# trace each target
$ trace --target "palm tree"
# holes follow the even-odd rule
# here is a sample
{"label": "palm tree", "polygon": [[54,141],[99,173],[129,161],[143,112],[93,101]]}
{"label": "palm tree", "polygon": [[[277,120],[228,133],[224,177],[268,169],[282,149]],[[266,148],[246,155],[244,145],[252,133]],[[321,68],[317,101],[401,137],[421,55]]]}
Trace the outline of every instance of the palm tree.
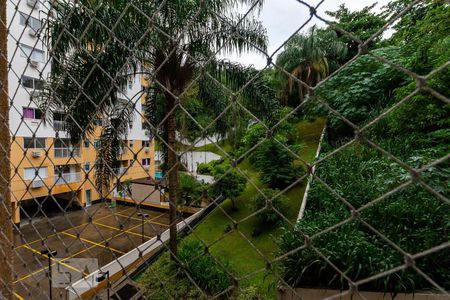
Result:
{"label": "palm tree", "polygon": [[307,93],[307,86],[313,87],[332,72],[338,68],[338,61],[346,55],[347,50],[346,46],[343,42],[339,41],[335,32],[330,30],[320,30],[312,27],[308,35],[296,35],[286,44],[284,50],[277,58],[276,64],[291,75],[289,77],[283,71],[277,72],[281,78],[278,80],[284,87],[279,90],[284,90],[284,94],[279,96],[286,106],[291,95],[296,89],[298,103],[293,104],[296,106],[302,103]]}
{"label": "palm tree", "polygon": [[[178,179],[178,164],[176,150],[176,112],[180,97],[195,77],[196,71],[202,68],[211,68],[210,59],[213,53],[250,51],[259,48],[264,50],[266,46],[265,30],[259,22],[247,18],[241,21],[239,16],[231,12],[239,4],[261,4],[261,0],[198,0],[186,1],[170,0],[161,2],[144,0],[131,1],[123,0],[80,0],[75,2],[62,0],[55,0],[55,18],[48,26],[48,37],[53,60],[50,84],[44,96],[44,105],[51,108],[62,106],[66,109],[69,134],[74,143],[95,130],[95,118],[107,119],[102,129],[101,146],[98,152],[96,177],[99,190],[108,192],[112,172],[111,167],[116,159],[120,142],[127,130],[128,117],[133,109],[132,103],[121,104],[116,94],[124,89],[129,78],[139,73],[149,75],[162,93],[164,118],[162,141],[167,147],[167,162],[170,211],[170,256],[175,257],[177,251],[176,206]],[[220,66],[225,69],[226,64]]]}

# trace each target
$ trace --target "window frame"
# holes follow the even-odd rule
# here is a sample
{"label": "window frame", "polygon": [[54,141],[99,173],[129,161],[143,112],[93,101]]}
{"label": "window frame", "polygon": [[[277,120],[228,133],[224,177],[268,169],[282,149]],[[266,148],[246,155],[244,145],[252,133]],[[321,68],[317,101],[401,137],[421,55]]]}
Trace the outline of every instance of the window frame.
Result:
{"label": "window frame", "polygon": [[[47,147],[47,145],[46,138],[40,137],[24,137],[23,140],[23,148],[26,149],[46,149]],[[40,141],[44,141],[43,147],[36,147],[39,144],[36,142],[40,140]],[[27,146],[31,143],[26,143],[26,139],[30,139],[32,142],[32,146],[34,147],[29,147]],[[42,144],[40,145],[42,146]]]}
{"label": "window frame", "polygon": [[[22,116],[24,120],[42,120],[42,115],[43,115],[42,111],[38,108],[30,107],[21,107],[23,108],[22,112]],[[25,117],[24,111],[25,109],[32,110],[33,112],[33,118]],[[36,117],[36,113],[39,112],[40,118]]]}
{"label": "window frame", "polygon": [[[45,51],[30,46],[22,43],[19,43],[19,47],[20,51],[19,55],[22,57],[29,58],[30,60],[34,60],[38,62],[43,63],[45,62]],[[38,53],[42,55],[43,56],[39,59],[35,59],[37,58],[33,55],[36,53]],[[24,50],[26,49],[30,51],[29,53],[28,53]]]}
{"label": "window frame", "polygon": [[[39,31],[42,27],[42,20],[39,19],[20,11],[19,12],[19,24],[23,26],[32,28],[35,32]],[[39,25],[37,29],[36,27],[36,21]]]}

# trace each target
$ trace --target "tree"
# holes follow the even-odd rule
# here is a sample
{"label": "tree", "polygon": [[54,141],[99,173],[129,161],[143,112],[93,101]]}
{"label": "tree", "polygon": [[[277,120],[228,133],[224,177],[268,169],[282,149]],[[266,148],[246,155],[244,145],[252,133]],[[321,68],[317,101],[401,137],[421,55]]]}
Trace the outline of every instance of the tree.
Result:
{"label": "tree", "polygon": [[[285,105],[288,104],[296,106],[302,103],[308,92],[308,87],[313,87],[338,67],[337,61],[341,60],[346,54],[346,49],[345,44],[338,40],[336,35],[333,31],[316,29],[316,27],[312,27],[309,35],[296,35],[288,41],[284,49],[277,58],[277,65],[290,74],[288,77],[284,72],[279,71],[279,75],[282,79],[277,82],[282,82],[284,93],[281,97]],[[294,91],[298,92],[296,96],[292,101],[291,96]]]}
{"label": "tree", "polygon": [[262,183],[267,184],[272,188],[279,188],[281,189],[286,187],[300,177],[302,173],[302,166],[295,164],[295,156],[290,152],[297,153],[301,147],[298,145],[288,145],[287,140],[284,136],[278,135],[276,139],[272,138],[265,141],[255,150],[252,159],[251,159],[256,169],[260,171],[260,179]]}
{"label": "tree", "polygon": [[[282,194],[278,195],[280,191],[276,189],[270,189],[266,188],[261,190],[261,194],[259,194],[252,199],[252,207],[255,212],[263,208],[266,208],[258,214],[257,218],[261,225],[271,224],[275,223],[281,219],[281,217],[278,212],[283,214],[286,210],[289,199],[286,195]],[[270,200],[270,206],[268,206],[268,200]],[[279,212],[274,211],[276,210]]]}
{"label": "tree", "polygon": [[226,199],[230,199],[232,203],[232,207],[235,211],[237,209],[236,205],[235,200],[245,189],[246,185],[246,178],[242,175],[227,162],[222,162],[224,163],[214,164],[213,170],[213,174],[215,181],[211,188],[213,196],[217,198],[217,197],[221,196]]}
{"label": "tree", "polygon": [[[68,115],[69,131],[72,140],[78,140],[95,129],[92,118],[109,116],[102,132],[102,145],[97,160],[101,162],[96,174],[100,187],[106,189],[112,177],[110,167],[115,159],[118,145],[126,132],[126,125],[134,105],[129,102],[123,107],[118,107],[117,93],[125,89],[128,78],[136,75],[139,65],[160,88],[162,102],[160,108],[166,117],[163,126],[162,137],[166,146],[170,210],[170,249],[173,258],[177,253],[176,204],[178,185],[178,163],[176,151],[176,111],[180,97],[194,78],[196,69],[200,64],[210,69],[209,60],[216,52],[237,52],[250,51],[256,47],[266,49],[266,40],[265,31],[260,23],[247,17],[242,22],[239,15],[230,13],[238,3],[249,4],[255,1],[249,0],[165,1],[161,3],[154,1],[134,1],[133,6],[129,7],[129,1],[121,0],[81,0],[76,2],[56,1],[54,5],[56,18],[49,23],[49,34],[52,56],[55,62],[52,66],[52,87],[45,98],[48,106],[55,108],[63,103]],[[217,63],[213,67],[219,66],[223,69],[229,65]]]}
{"label": "tree", "polygon": [[[325,13],[332,17],[338,20],[334,23],[338,28],[342,29],[363,41],[363,42],[367,40],[385,25],[386,21],[382,14],[376,14],[371,11],[377,5],[377,2],[358,11],[351,11],[342,3],[337,10],[333,12],[329,11]],[[345,43],[348,49],[347,53],[340,61],[340,63],[344,63],[354,57],[358,52],[359,44],[351,38],[337,30],[335,30],[340,40]],[[368,45],[369,49],[374,47],[383,37],[380,35],[374,38]]]}

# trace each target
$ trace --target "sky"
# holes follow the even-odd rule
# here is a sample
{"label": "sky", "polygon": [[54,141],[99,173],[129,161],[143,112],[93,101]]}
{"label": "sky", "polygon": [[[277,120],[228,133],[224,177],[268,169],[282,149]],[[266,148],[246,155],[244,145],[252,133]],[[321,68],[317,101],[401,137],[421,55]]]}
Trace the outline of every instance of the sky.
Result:
{"label": "sky", "polygon": [[[272,54],[294,33],[295,33],[310,16],[309,9],[296,0],[266,0],[259,16],[255,12],[254,17],[260,20],[267,30],[268,38],[269,42],[268,47],[268,54]],[[343,3],[352,11],[361,9],[376,2],[378,3],[373,12],[379,11],[381,7],[389,2],[388,0],[324,0],[318,10],[318,16],[332,20],[332,18],[325,14],[325,11],[333,11],[337,10],[338,6]],[[227,55],[226,57],[231,60],[248,66],[252,65],[258,69],[266,67],[266,57],[260,54],[250,53],[245,53],[241,55]],[[321,27],[325,25],[322,21],[314,17],[305,27],[304,32],[315,24]],[[314,6],[321,1],[318,0],[306,0],[307,3]],[[242,11],[246,11],[244,8]]]}

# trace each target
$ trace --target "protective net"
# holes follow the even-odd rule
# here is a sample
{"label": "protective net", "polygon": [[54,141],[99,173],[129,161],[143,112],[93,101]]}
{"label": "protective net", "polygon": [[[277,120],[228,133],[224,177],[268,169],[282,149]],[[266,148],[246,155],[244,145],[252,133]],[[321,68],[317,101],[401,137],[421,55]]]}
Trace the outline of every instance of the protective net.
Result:
{"label": "protective net", "polygon": [[9,0],[2,3],[1,25],[0,182],[1,299],[200,299],[205,298],[234,299],[380,299],[388,296],[450,299],[450,211],[449,158],[450,6],[446,0],[396,0],[353,10],[329,0],[316,1],[202,0],[181,1],[115,0]]}

